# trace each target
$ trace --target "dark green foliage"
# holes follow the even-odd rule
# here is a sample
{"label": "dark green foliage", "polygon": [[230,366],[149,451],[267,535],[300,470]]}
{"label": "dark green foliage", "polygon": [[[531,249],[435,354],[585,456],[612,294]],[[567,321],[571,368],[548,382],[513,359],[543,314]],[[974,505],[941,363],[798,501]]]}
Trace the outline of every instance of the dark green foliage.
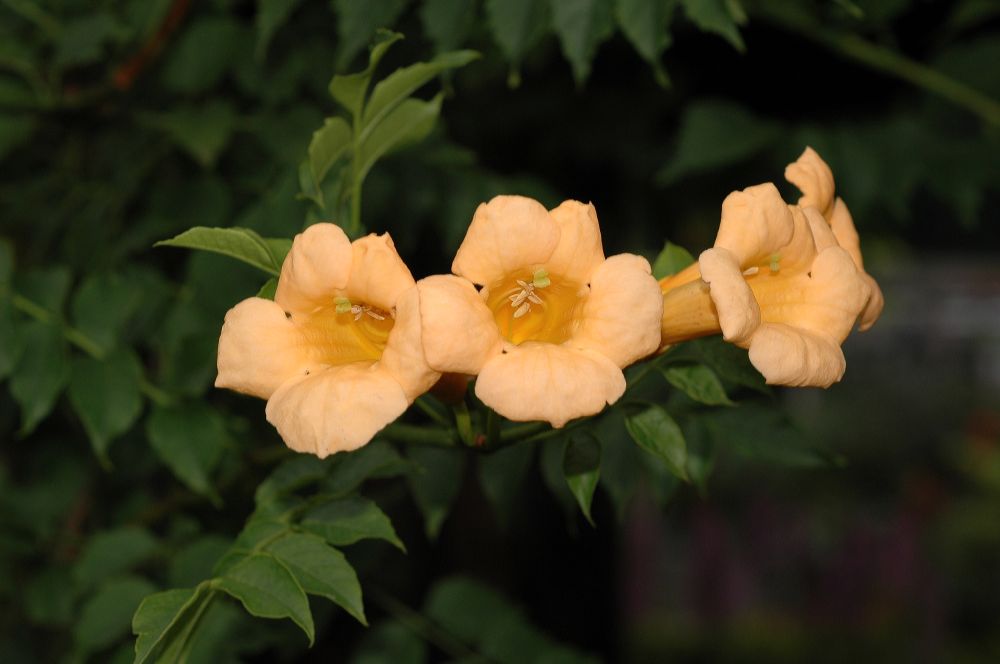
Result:
{"label": "dark green foliage", "polygon": [[[226,310],[245,297],[271,297],[292,237],[312,221],[335,221],[353,236],[388,230],[417,278],[446,270],[477,204],[501,192],[532,195],[551,207],[568,196],[596,202],[609,255],[624,250],[649,255],[657,278],[682,270],[712,239],[722,195],[771,178],[808,143],[829,160],[876,265],[903,239],[937,250],[988,247],[996,229],[983,222],[998,196],[998,11],[992,2],[829,2],[702,0],[449,0],[193,2],[127,0],[99,3],[0,2],[0,605],[0,661],[225,662],[339,658],[359,662],[494,661],[580,661],[628,659],[626,626],[586,622],[601,606],[537,601],[556,568],[535,569],[563,528],[579,538],[557,567],[572,566],[578,587],[601,586],[625,564],[593,556],[593,538],[618,539],[618,526],[651,503],[691,519],[690,503],[733,486],[771,486],[764,472],[824,474],[823,502],[844,461],[815,431],[852,431],[850,417],[828,426],[822,412],[838,392],[801,396],[811,426],[790,419],[741,350],[714,337],[685,343],[628,371],[628,391],[612,409],[559,431],[503,423],[494,434],[476,401],[457,415],[431,396],[402,423],[432,434],[434,446],[417,445],[398,427],[356,452],[323,460],[289,453],[264,418],[264,402],[212,389],[218,336]],[[956,477],[946,501],[911,511],[929,521],[954,581],[946,591],[978,599],[968,614],[989,617],[997,602],[980,594],[996,576],[997,475],[988,398],[977,397],[981,416],[954,427],[978,443],[932,460]],[[893,433],[887,425],[857,442],[850,463],[863,465]],[[996,653],[995,637],[974,636],[943,661]],[[894,458],[865,476],[881,488],[898,469]],[[504,591],[452,572],[475,568]],[[681,651],[694,626],[664,637]],[[917,492],[919,475],[892,491]],[[924,19],[940,24],[933,32],[911,28]]]}

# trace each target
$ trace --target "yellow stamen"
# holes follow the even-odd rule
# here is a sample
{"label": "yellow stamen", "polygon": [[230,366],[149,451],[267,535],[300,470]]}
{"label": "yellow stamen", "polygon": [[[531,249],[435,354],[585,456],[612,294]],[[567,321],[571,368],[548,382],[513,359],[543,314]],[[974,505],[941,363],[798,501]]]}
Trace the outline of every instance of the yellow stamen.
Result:
{"label": "yellow stamen", "polygon": [[582,301],[580,285],[551,276],[546,269],[538,269],[530,274],[530,280],[525,280],[519,275],[510,275],[501,281],[491,284],[487,292],[486,304],[493,312],[502,336],[512,343],[519,344],[525,341],[541,341],[553,343],[560,343],[568,339],[572,332],[576,313]]}

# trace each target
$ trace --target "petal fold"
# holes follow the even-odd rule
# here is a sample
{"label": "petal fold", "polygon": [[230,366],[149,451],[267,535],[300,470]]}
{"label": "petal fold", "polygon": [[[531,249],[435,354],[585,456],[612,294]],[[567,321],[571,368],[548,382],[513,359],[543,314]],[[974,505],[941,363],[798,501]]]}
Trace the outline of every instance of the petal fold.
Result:
{"label": "petal fold", "polygon": [[652,277],[650,265],[646,259],[632,254],[620,254],[606,259],[594,272],[590,279],[591,289],[580,316],[581,324],[568,343],[596,351],[607,357],[619,367],[623,368],[656,351],[660,343],[663,299],[658,282]]}
{"label": "petal fold", "polygon": [[347,297],[353,302],[362,303],[387,311],[393,308],[402,293],[413,286],[415,282],[409,270],[398,254],[389,233],[378,235],[373,233],[352,242],[352,267],[346,286]]}
{"label": "petal fold", "polygon": [[218,375],[214,385],[267,399],[286,381],[308,369],[313,361],[311,348],[298,330],[279,305],[272,301],[260,298],[249,298],[239,303],[227,312],[220,336],[217,360]]}
{"label": "petal fold", "polygon": [[793,236],[794,224],[791,212],[772,183],[766,183],[729,194],[723,202],[720,226],[714,246],[728,249],[744,268],[769,263],[773,255],[791,242]]}
{"label": "petal fold", "polygon": [[274,301],[285,311],[296,313],[308,313],[331,302],[336,292],[346,286],[352,267],[352,252],[351,243],[342,229],[331,223],[317,223],[295,236],[292,247],[282,266]]}
{"label": "petal fold", "polygon": [[715,306],[723,336],[728,341],[739,344],[747,340],[761,322],[761,312],[754,295],[743,276],[740,264],[736,257],[727,249],[719,247],[704,251],[699,257],[698,262],[703,281],[709,284],[711,298]]}
{"label": "petal fold", "polygon": [[568,280],[581,284],[587,284],[595,270],[604,263],[605,259],[597,214],[593,205],[571,200],[567,200],[548,213],[560,229],[559,240],[552,255],[547,262],[547,268],[551,273],[559,275]]}
{"label": "petal fold", "polygon": [[502,339],[492,314],[471,282],[466,279],[450,275],[436,275],[420,280],[418,284],[422,342],[427,363],[435,371],[476,375],[488,359],[499,354],[502,347]]}
{"label": "petal fold", "polygon": [[807,147],[797,160],[785,168],[785,179],[794,185],[803,193],[797,204],[802,207],[816,207],[825,218],[829,216],[833,202],[835,187],[834,177],[830,168],[812,147]]}
{"label": "petal fold", "polygon": [[749,357],[753,365],[765,378],[768,384],[802,387],[809,386],[828,387],[841,379],[846,368],[846,361],[839,345],[819,335],[782,324],[765,323],[754,335],[749,347]]}
{"label": "petal fold", "polygon": [[376,365],[361,362],[327,367],[289,381],[280,387],[269,399],[266,408],[266,418],[276,428],[288,447],[299,452],[314,454],[322,458],[337,452],[357,449],[371,440],[376,433],[398,417],[407,409],[409,402],[400,385],[388,372]]}
{"label": "petal fold", "polygon": [[419,296],[416,286],[412,286],[397,299],[395,322],[387,340],[387,344],[379,364],[400,383],[407,397],[411,401],[431,388],[440,377],[440,373],[431,369],[425,358],[422,342]]}
{"label": "petal fold", "polygon": [[476,395],[487,405],[506,418],[516,421],[548,421],[554,428],[562,427],[571,419],[598,413],[607,405],[619,400],[625,389],[625,380],[620,368],[599,352],[543,343],[527,342],[489,360],[480,373],[476,383]]}
{"label": "petal fold", "polygon": [[520,196],[498,196],[478,207],[465,237],[457,252],[452,265],[452,272],[480,285],[489,285],[516,270],[545,263],[551,256],[558,243],[560,232],[559,227],[541,204],[532,199]]}

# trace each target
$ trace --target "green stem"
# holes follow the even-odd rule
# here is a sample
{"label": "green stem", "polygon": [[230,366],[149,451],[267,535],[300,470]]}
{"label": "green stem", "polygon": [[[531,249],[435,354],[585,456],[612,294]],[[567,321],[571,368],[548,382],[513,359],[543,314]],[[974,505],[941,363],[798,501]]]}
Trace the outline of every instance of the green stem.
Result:
{"label": "green stem", "polygon": [[550,426],[545,422],[530,422],[509,427],[500,431],[500,441],[508,441],[517,440],[547,430]]}
{"label": "green stem", "polygon": [[433,428],[397,423],[389,424],[380,434],[391,440],[402,443],[448,447],[454,446],[458,443],[453,430],[441,428]]}
{"label": "green stem", "polygon": [[[94,359],[101,360],[106,356],[105,351],[94,341],[79,329],[66,324],[60,320],[51,312],[35,302],[17,293],[11,293],[11,301],[15,308],[43,324],[59,326],[67,341]],[[152,383],[144,376],[140,376],[139,383],[139,390],[158,406],[167,406],[174,402],[174,397]]]}
{"label": "green stem", "polygon": [[369,589],[366,594],[370,598],[389,615],[406,628],[456,661],[484,661],[483,656],[467,646],[454,636],[421,614],[397,599],[377,589]]}
{"label": "green stem", "polygon": [[493,447],[500,442],[500,419],[497,413],[491,408],[486,408],[486,441],[485,445],[488,449]]}
{"label": "green stem", "polygon": [[439,424],[446,427],[451,428],[453,423],[442,410],[433,403],[427,395],[422,395],[417,397],[414,403],[421,410],[429,417]]}
{"label": "green stem", "polygon": [[63,324],[49,311],[40,305],[14,292],[11,297],[14,307],[34,319],[45,324],[59,325],[65,338],[72,344],[95,359],[101,359],[105,356],[100,346],[76,328]]}
{"label": "green stem", "polygon": [[872,43],[852,34],[837,34],[807,20],[776,12],[765,12],[764,18],[784,29],[807,38],[845,57],[914,85],[968,110],[992,125],[1000,126],[1000,102],[979,91],[932,68],[910,59],[892,50]]}

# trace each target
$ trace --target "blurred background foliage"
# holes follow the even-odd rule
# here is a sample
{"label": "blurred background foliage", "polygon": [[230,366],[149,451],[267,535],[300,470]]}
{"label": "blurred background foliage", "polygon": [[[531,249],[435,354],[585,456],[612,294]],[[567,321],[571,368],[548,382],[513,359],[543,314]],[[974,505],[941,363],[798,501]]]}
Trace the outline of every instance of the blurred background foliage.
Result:
{"label": "blurred background foliage", "polygon": [[[350,219],[342,192],[318,205],[299,174],[313,135],[337,109],[327,90],[332,74],[363,69],[376,28],[392,28],[406,35],[384,58],[377,75],[460,48],[482,55],[417,94],[440,106],[440,120],[366,175],[360,224],[367,230],[388,231],[417,278],[445,270],[477,204],[498,193],[522,193],[552,205],[567,197],[593,201],[603,222],[606,250],[656,254],[667,238],[697,252],[712,243],[722,198],[732,190],[772,179],[809,144],[829,161],[862,235],[869,268],[886,290],[887,310],[873,332],[849,339],[847,378],[831,390],[767,393],[739,372],[740,357],[712,363],[725,346],[701,341],[683,351],[715,371],[739,408],[705,410],[665,379],[645,384],[641,398],[664,403],[685,429],[689,486],[628,442],[618,409],[600,420],[601,476],[589,527],[563,478],[563,439],[481,456],[375,444],[364,493],[390,516],[407,555],[378,540],[345,548],[365,590],[368,630],[328,601],[312,601],[317,643],[311,648],[292,622],[252,619],[234,602],[213,602],[186,656],[192,661],[434,661],[483,655],[489,660],[757,661],[844,660],[996,661],[1000,656],[1000,276],[996,214],[1000,184],[1000,6],[988,0],[370,0],[213,0],[0,0],[0,400],[0,594],[1,661],[131,661],[131,617],[142,598],[157,590],[198,586],[262,502],[258,486],[285,456],[281,441],[262,418],[262,403],[213,390],[217,334],[226,309],[262,286],[259,272],[222,257],[151,246],[192,226],[244,226],[268,237],[290,237],[313,219]],[[336,459],[318,473],[347,474]]]}

